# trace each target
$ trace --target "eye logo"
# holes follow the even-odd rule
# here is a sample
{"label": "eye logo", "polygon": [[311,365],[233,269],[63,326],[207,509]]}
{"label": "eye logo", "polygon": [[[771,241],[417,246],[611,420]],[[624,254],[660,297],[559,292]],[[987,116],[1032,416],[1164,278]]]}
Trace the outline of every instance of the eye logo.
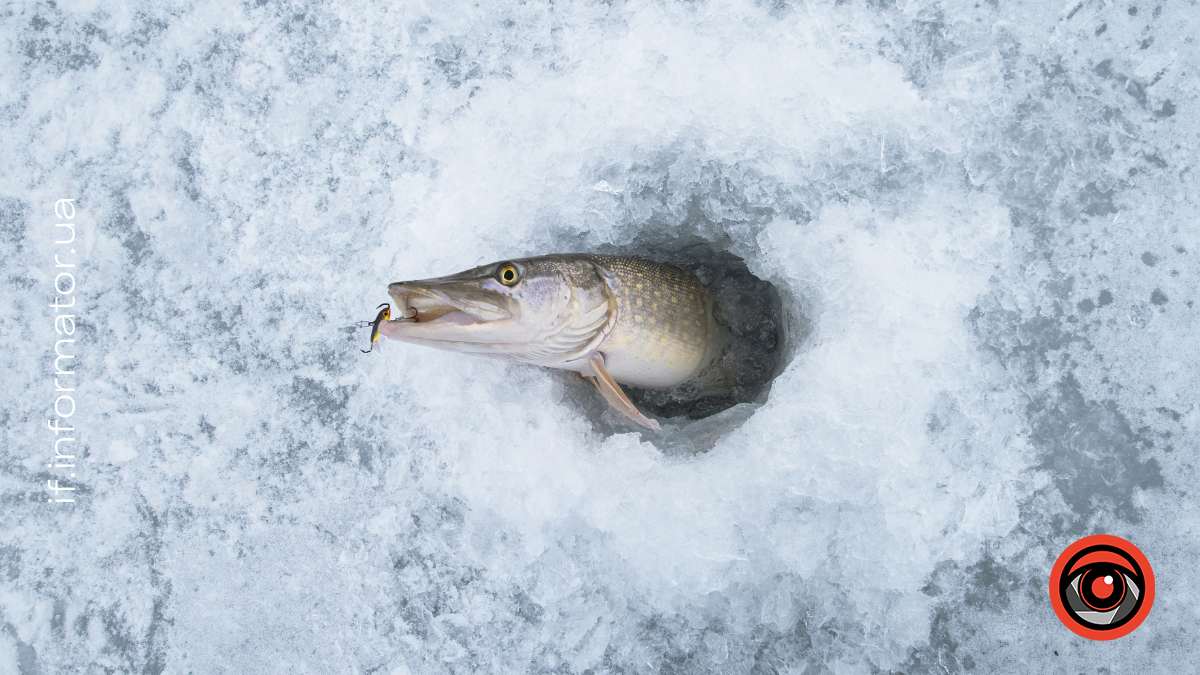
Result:
{"label": "eye logo", "polygon": [[1051,574],[1049,588],[1052,604],[1059,619],[1075,634],[1094,640],[1109,640],[1119,638],[1133,631],[1145,618],[1153,605],[1154,589],[1153,570],[1140,550],[1128,541],[1112,535],[1095,535],[1075,541],[1058,557]]}

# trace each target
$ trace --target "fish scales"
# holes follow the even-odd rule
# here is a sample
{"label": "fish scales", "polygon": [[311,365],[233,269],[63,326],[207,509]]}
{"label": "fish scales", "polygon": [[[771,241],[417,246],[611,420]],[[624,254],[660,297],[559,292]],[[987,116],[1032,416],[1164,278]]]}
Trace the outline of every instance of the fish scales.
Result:
{"label": "fish scales", "polygon": [[597,255],[592,258],[599,266],[611,272],[618,305],[618,316],[615,326],[600,348],[605,356],[606,368],[617,382],[656,390],[674,388],[696,375],[717,356],[724,344],[722,328],[715,323],[708,291],[693,274],[674,266],[631,257]]}

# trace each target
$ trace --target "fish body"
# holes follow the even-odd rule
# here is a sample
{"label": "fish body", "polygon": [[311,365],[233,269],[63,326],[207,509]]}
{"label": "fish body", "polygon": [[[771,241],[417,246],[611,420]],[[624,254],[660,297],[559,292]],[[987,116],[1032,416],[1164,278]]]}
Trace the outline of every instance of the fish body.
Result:
{"label": "fish body", "polygon": [[500,262],[440,278],[389,284],[389,294],[397,304],[396,319],[379,323],[379,332],[388,338],[438,348],[573,371],[596,388],[620,412],[646,427],[658,429],[658,424],[640,414],[616,384],[621,383],[649,389],[670,389],[700,377],[714,364],[728,343],[728,329],[716,322],[708,290],[692,274],[677,267],[632,257],[569,253]]}
{"label": "fish body", "polygon": [[605,357],[606,368],[617,382],[647,389],[672,389],[695,377],[718,356],[728,341],[727,329],[715,321],[708,291],[693,274],[677,267],[632,257],[610,256],[591,256],[593,263],[611,274],[611,286],[615,299],[617,319],[611,331],[599,348]]}

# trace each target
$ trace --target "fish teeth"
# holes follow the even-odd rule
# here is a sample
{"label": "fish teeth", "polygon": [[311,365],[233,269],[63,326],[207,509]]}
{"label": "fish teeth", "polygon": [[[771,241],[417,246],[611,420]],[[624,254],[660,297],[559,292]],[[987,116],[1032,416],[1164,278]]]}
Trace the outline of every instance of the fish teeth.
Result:
{"label": "fish teeth", "polygon": [[408,296],[402,296],[398,297],[394,296],[393,297],[397,304],[397,310],[398,320],[407,321],[417,321],[417,310],[409,305]]}

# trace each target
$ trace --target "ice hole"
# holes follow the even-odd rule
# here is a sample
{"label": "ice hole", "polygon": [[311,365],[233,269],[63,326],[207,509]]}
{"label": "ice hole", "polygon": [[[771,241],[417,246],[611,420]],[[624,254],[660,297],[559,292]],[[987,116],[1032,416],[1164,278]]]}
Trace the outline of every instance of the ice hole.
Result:
{"label": "ice hole", "polygon": [[[719,394],[696,397],[687,384],[672,390],[653,390],[621,385],[640,411],[660,419],[664,430],[647,439],[669,454],[708,451],[721,436],[737,428],[768,400],[773,379],[781,373],[811,332],[811,321],[786,288],[782,293],[779,286],[752,273],[745,260],[721,245],[694,235],[678,235],[678,228],[650,224],[645,225],[629,244],[595,246],[591,252],[635,256],[680,267],[694,274],[712,292],[716,319],[731,330],[731,343],[720,357],[735,375],[731,388]],[[602,432],[623,433],[631,429],[625,421],[592,397],[582,402],[600,423]],[[593,393],[580,386],[574,398]]]}

